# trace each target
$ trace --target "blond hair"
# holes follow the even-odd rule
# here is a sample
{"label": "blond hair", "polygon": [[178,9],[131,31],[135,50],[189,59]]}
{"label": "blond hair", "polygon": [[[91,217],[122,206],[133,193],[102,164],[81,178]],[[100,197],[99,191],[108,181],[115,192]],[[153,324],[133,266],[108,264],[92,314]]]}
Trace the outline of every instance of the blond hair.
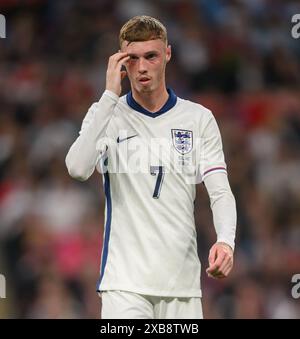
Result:
{"label": "blond hair", "polygon": [[128,41],[129,43],[139,41],[145,41],[157,39],[161,39],[163,42],[167,43],[167,31],[164,25],[158,20],[152,17],[143,15],[141,16],[136,16],[132,18],[124,24],[120,31],[119,38],[120,47],[124,41]]}

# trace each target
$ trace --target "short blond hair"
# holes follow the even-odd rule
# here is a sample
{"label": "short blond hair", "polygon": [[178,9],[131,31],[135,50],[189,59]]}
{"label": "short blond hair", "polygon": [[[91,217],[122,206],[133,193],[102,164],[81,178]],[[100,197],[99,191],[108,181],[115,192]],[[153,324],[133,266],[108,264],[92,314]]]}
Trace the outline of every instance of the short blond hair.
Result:
{"label": "short blond hair", "polygon": [[132,42],[141,41],[145,41],[157,39],[161,39],[163,42],[167,43],[167,31],[164,25],[160,21],[155,18],[148,16],[143,15],[141,16],[136,16],[132,18],[124,24],[120,31],[119,38],[120,47],[124,41]]}

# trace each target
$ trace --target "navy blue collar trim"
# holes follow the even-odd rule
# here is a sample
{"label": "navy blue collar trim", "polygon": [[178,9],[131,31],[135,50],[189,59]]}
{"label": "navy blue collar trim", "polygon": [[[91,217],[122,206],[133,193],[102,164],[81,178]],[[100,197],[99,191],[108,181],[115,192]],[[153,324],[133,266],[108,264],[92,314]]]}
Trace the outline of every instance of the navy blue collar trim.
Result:
{"label": "navy blue collar trim", "polygon": [[172,108],[174,107],[177,102],[177,97],[173,90],[169,88],[167,90],[169,94],[169,97],[167,101],[162,108],[158,111],[153,113],[144,108],[134,100],[131,90],[126,96],[126,100],[128,105],[133,109],[141,113],[153,118],[157,117],[168,111]]}

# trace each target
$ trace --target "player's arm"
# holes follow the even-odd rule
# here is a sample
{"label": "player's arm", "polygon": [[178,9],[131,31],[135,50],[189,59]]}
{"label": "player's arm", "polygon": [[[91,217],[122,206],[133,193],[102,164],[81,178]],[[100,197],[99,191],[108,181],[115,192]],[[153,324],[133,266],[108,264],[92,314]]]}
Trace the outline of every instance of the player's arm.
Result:
{"label": "player's arm", "polygon": [[118,52],[109,58],[106,76],[106,89],[99,101],[91,106],[84,119],[82,125],[79,135],[71,147],[66,157],[66,165],[71,176],[79,180],[87,180],[93,173],[97,162],[101,154],[101,147],[98,146],[102,138],[104,139],[106,135],[106,130],[113,115],[114,109],[118,101],[121,90],[121,81],[127,73],[121,70],[121,68],[124,63],[129,60],[129,56],[125,53]]}
{"label": "player's arm", "polygon": [[201,170],[202,178],[208,192],[213,216],[213,221],[217,236],[217,241],[210,250],[209,257],[209,266],[206,273],[211,277],[216,278],[224,278],[229,274],[233,266],[233,256],[236,228],[236,207],[235,200],[228,181],[226,165],[224,157],[220,132],[214,116],[210,112],[208,115],[208,121],[202,132],[203,144],[202,162],[203,166]]}
{"label": "player's arm", "polygon": [[215,173],[206,177],[204,181],[206,187],[210,198],[213,220],[217,236],[217,241],[210,250],[208,259],[209,265],[207,273],[210,277],[217,278],[224,278],[228,276],[233,266],[233,256],[236,227],[236,207],[235,200],[230,187],[226,173]]}

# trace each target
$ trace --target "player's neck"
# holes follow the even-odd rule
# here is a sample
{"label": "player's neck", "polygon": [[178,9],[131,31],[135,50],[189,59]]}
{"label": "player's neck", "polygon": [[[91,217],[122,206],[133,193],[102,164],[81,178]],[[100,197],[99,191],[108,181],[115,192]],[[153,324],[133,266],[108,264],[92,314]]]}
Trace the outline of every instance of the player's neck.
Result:
{"label": "player's neck", "polygon": [[166,85],[163,85],[156,90],[151,92],[138,92],[133,89],[132,92],[134,100],[144,108],[150,112],[156,112],[160,110],[164,105],[167,101],[169,97],[169,95],[165,86]]}

